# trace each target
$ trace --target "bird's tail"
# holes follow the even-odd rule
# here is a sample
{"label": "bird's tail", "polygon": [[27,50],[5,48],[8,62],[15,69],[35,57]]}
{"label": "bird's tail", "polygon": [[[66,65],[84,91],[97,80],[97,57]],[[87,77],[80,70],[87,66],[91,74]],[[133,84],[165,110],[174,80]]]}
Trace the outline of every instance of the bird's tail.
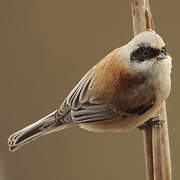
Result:
{"label": "bird's tail", "polygon": [[56,122],[56,116],[55,116],[57,111],[55,111],[47,116],[32,124],[17,132],[16,132],[9,137],[8,140],[9,150],[11,151],[15,151],[25,144],[30,142],[34,140],[43,135],[44,135],[63,129],[67,127],[65,124]]}

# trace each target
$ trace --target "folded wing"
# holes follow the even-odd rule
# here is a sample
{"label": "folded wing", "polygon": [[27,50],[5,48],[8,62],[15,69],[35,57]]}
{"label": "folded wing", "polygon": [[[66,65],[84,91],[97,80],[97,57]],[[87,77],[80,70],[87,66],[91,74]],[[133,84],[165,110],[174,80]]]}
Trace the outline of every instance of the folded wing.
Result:
{"label": "folded wing", "polygon": [[94,79],[93,69],[91,69],[81,80],[75,87],[71,92],[67,98],[65,100],[61,106],[58,111],[60,116],[59,121],[65,123],[75,123],[92,122],[108,120],[118,117],[118,113],[113,111],[113,109],[106,103],[102,100],[94,100],[90,98],[90,90],[91,92],[93,77]]}

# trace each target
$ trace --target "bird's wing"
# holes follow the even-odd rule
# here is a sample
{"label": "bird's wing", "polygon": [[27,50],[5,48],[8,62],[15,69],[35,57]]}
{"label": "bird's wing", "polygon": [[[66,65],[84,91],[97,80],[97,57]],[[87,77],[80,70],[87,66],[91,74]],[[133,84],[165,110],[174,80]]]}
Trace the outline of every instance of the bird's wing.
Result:
{"label": "bird's wing", "polygon": [[93,77],[93,69],[91,69],[81,80],[70,93],[61,106],[58,111],[59,121],[65,123],[76,123],[101,121],[113,119],[117,117],[118,113],[113,111],[107,104],[101,101],[96,101],[88,98],[88,94],[91,89],[91,85]]}

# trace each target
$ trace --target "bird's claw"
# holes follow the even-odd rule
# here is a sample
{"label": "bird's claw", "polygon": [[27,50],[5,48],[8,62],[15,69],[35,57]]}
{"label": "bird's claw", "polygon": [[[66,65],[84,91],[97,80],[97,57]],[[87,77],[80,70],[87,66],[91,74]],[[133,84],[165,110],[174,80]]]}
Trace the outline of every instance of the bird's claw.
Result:
{"label": "bird's claw", "polygon": [[137,127],[137,128],[141,130],[144,129],[154,127],[162,127],[163,125],[164,120],[160,120],[159,117],[153,117],[151,118],[142,124]]}

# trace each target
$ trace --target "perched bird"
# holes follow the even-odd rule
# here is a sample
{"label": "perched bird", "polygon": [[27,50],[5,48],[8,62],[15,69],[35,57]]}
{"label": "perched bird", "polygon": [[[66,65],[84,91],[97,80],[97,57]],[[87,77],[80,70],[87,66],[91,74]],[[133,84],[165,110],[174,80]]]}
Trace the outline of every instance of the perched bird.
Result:
{"label": "perched bird", "polygon": [[133,129],[145,122],[155,114],[159,109],[161,105],[169,95],[171,87],[171,81],[170,77],[171,71],[171,57],[166,52],[165,44],[162,38],[152,30],[148,30],[137,35],[128,43],[121,47],[116,49],[106,56],[91,69],[87,73],[80,81],[70,93],[59,108],[52,113],[36,122],[11,135],[8,140],[9,150],[13,152],[25,144],[41,136],[70,127],[78,126],[87,130],[98,132],[109,131],[117,131]]}

